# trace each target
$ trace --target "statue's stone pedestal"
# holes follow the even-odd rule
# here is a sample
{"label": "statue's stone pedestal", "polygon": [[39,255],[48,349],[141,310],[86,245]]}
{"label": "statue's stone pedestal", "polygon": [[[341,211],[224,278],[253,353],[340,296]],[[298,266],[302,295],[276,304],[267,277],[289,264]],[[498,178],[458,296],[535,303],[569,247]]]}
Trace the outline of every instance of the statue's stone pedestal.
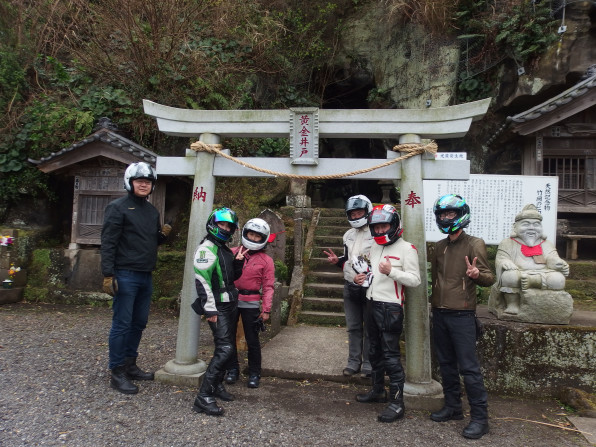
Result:
{"label": "statue's stone pedestal", "polygon": [[569,324],[570,319],[573,312],[573,300],[570,294],[564,291],[559,291],[535,289],[529,289],[522,292],[519,304],[519,312],[515,314],[505,312],[506,305],[503,298],[503,294],[493,285],[488,304],[489,311],[499,319],[503,320],[528,323],[551,324]]}
{"label": "statue's stone pedestal", "polygon": [[484,332],[477,345],[477,351],[488,392],[503,395],[510,395],[541,398],[550,397],[559,397],[566,387],[578,388],[590,393],[596,392],[596,383],[593,378],[596,367],[596,312],[574,312],[568,325],[526,323],[501,320],[488,311],[488,307],[480,305],[477,309],[478,316],[484,324]]}
{"label": "statue's stone pedestal", "polygon": [[311,206],[311,199],[309,196],[305,195],[289,195],[287,196],[286,197],[286,204],[289,206],[293,206],[299,208],[310,208]]}

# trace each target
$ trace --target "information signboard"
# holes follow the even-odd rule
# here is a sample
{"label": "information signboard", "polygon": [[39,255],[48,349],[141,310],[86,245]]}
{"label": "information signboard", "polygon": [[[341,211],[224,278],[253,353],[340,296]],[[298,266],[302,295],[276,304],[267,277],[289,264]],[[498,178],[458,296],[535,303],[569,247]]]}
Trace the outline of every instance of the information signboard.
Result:
{"label": "information signboard", "polygon": [[543,216],[543,226],[545,234],[549,240],[556,244],[557,211],[558,195],[558,177],[548,176],[483,175],[473,174],[468,181],[424,180],[424,187],[425,227],[426,239],[430,242],[435,242],[446,237],[437,228],[433,211],[433,206],[436,199],[443,195],[452,193],[462,195],[471,207],[471,222],[466,231],[470,234],[481,238],[489,245],[497,245],[505,238],[510,236],[515,217],[526,204],[534,204]]}

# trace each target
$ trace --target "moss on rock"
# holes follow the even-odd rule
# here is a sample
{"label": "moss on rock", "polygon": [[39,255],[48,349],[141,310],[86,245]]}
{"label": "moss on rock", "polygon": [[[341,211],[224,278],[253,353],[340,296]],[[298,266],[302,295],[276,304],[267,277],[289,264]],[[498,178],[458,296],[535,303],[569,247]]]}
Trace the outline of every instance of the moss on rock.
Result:
{"label": "moss on rock", "polygon": [[565,290],[574,298],[572,299],[582,301],[596,300],[596,281],[592,280],[566,280]]}

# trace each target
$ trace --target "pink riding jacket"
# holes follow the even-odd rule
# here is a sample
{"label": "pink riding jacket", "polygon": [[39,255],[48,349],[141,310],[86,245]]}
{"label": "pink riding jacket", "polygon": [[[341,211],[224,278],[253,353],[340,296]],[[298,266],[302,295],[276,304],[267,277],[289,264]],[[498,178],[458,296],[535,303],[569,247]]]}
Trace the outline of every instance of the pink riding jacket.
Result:
{"label": "pink riding jacket", "polygon": [[[256,252],[250,251],[245,255],[245,260],[241,277],[234,282],[235,286],[239,291],[239,301],[243,301],[248,302],[261,300],[262,293],[262,312],[271,312],[272,301],[274,292],[275,271],[273,259],[261,250]],[[231,249],[235,254],[238,250],[238,246]],[[256,293],[243,294],[243,292],[254,292]]]}

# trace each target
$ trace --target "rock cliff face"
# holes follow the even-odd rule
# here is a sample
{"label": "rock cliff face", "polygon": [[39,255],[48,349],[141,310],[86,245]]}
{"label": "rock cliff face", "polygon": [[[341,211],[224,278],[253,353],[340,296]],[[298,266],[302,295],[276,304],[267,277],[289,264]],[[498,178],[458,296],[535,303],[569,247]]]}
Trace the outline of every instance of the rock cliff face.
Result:
{"label": "rock cliff face", "polygon": [[[362,7],[345,20],[333,69],[334,81],[327,91],[326,100],[329,108],[412,108],[438,107],[455,104],[457,100],[455,96],[459,72],[466,67],[460,57],[461,41],[451,37],[430,35],[420,25],[389,20],[381,2],[379,7]],[[563,9],[556,10],[554,15],[565,28],[559,39],[545,54],[523,67],[526,74],[518,75],[518,66],[511,60],[505,59],[492,69],[495,73],[493,105],[484,119],[474,123],[468,135],[463,139],[456,141],[440,141],[440,150],[467,151],[472,162],[472,172],[520,174],[519,152],[514,144],[488,148],[486,142],[504,124],[506,117],[528,109],[561,92],[577,82],[590,66],[596,63],[596,3],[588,0],[567,3],[563,17]]]}
{"label": "rock cliff face", "polygon": [[[385,100],[385,105],[402,108],[425,108],[431,100],[431,108],[454,104],[458,72],[463,66],[459,59],[461,41],[452,37],[431,35],[420,26],[387,18],[387,12],[383,6],[374,8],[361,8],[345,20],[344,30],[338,43],[338,51],[335,63],[335,81],[341,86],[367,88],[369,106],[374,108],[376,100]],[[561,10],[555,12],[565,30],[559,34],[560,38],[545,54],[524,68],[525,74],[518,76],[516,64],[504,60],[499,71],[494,110],[534,102],[530,99],[518,100],[525,97],[537,97],[534,103],[544,100],[539,96],[549,95],[554,90],[562,90],[575,83],[596,60],[596,3],[589,1],[570,2],[566,7],[564,18]]]}
{"label": "rock cliff face", "polygon": [[502,106],[515,108],[515,112],[523,111],[527,104],[534,105],[575,84],[591,65],[596,64],[596,3],[589,1],[581,1],[568,4],[565,11],[565,17],[561,17],[561,30],[566,27],[565,31],[559,33],[560,39],[541,57],[530,67],[525,67],[527,73],[518,77],[505,72],[501,80],[500,91],[496,108]]}
{"label": "rock cliff face", "polygon": [[369,90],[368,98],[371,108],[391,105],[400,108],[425,108],[430,103],[433,108],[448,105],[454,102],[459,52],[458,46],[453,39],[432,37],[425,32],[421,26],[410,24],[400,25],[386,18],[386,11],[381,7],[361,10],[359,15],[348,18],[340,41],[335,74],[336,81],[345,83],[349,82],[368,86]]}

